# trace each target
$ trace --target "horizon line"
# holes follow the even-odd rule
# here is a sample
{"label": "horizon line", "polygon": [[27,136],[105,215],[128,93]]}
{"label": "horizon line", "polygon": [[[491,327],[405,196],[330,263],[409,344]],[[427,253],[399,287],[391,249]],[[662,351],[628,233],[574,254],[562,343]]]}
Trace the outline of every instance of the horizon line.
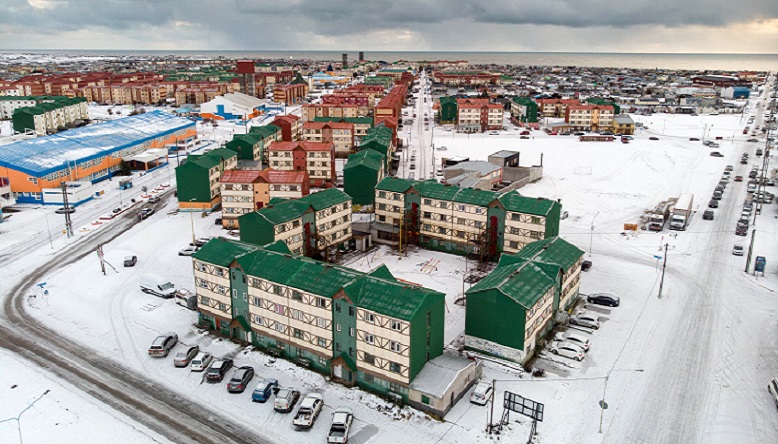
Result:
{"label": "horizon line", "polygon": [[736,55],[740,56],[759,55],[778,56],[778,53],[761,52],[753,53],[709,52],[637,52],[589,51],[490,51],[468,50],[371,50],[359,49],[355,50],[339,49],[115,49],[89,49],[69,48],[57,49],[49,48],[43,49],[21,48],[0,48],[1,52],[49,51],[54,52],[81,51],[95,51],[108,52],[112,51],[157,52],[272,52],[347,52],[404,53],[450,53],[473,54],[607,54],[658,55]]}

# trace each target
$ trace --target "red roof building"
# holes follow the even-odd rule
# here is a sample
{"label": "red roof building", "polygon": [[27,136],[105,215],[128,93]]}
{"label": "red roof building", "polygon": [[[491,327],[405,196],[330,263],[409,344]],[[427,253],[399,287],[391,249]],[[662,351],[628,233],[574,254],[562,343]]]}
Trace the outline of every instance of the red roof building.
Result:
{"label": "red roof building", "polygon": [[288,115],[278,116],[273,120],[272,124],[281,128],[281,140],[285,142],[292,142],[301,140],[302,130],[302,121],[298,116],[290,114]]}
{"label": "red roof building", "polygon": [[331,186],[334,182],[336,177],[335,166],[335,144],[322,142],[297,141],[295,142],[273,142],[268,146],[269,160],[269,166],[274,169],[288,171],[303,171],[308,173],[310,185],[318,187]]}

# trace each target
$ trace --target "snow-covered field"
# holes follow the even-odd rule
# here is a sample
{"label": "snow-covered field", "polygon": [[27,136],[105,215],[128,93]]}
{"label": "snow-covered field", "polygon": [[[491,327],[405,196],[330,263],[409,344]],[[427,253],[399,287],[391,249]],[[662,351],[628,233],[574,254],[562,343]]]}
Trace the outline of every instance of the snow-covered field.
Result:
{"label": "snow-covered field", "polygon": [[[676,443],[778,443],[778,417],[765,389],[769,378],[778,376],[778,268],[775,264],[777,204],[766,205],[757,220],[754,254],[768,257],[765,276],[743,273],[746,258],[731,255],[732,244],[751,241],[733,233],[746,193],[744,183],[730,183],[713,222],[700,217],[726,164],[734,165],[733,175],[745,174],[751,166],[738,164],[741,152],[752,152],[751,164],[761,160],[752,154],[758,144],[746,142],[741,130],[753,110],[754,99],[743,119],[740,115],[702,116],[655,115],[634,117],[647,126],[629,144],[580,142],[574,136],[551,136],[533,131],[534,139],[520,140],[514,127],[498,135],[461,135],[435,128],[434,146],[447,146],[447,151],[435,151],[435,157],[464,155],[478,161],[501,149],[520,150],[522,166],[543,162],[545,178],[520,190],[522,194],[560,199],[569,217],[561,222],[561,236],[582,248],[595,266],[582,276],[581,293],[608,291],[622,296],[619,308],[585,307],[601,316],[601,329],[591,333],[592,348],[582,363],[543,353],[535,365],[546,370],[545,378],[535,378],[496,363],[485,363],[485,378],[497,381],[496,400],[507,390],[546,404],[537,443]],[[194,236],[210,236],[225,235],[213,218],[168,213],[174,202],[104,247],[106,260],[117,269],[102,275],[96,255],[91,255],[46,277],[48,298],[29,298],[29,310],[63,335],[95,349],[99,354],[141,372],[195,401],[242,419],[256,432],[279,442],[323,442],[332,408],[349,405],[355,412],[353,443],[450,443],[495,442],[484,433],[489,409],[460,401],[441,423],[409,409],[395,409],[371,394],[330,383],[323,376],[196,330],[196,314],[168,301],[139,292],[138,277],[148,271],[168,277],[179,287],[193,289],[191,259],[176,255]],[[196,344],[218,356],[233,356],[238,364],[252,364],[260,377],[274,377],[286,386],[323,393],[328,408],[308,434],[293,431],[290,416],[274,413],[271,405],[250,403],[250,393],[230,395],[222,384],[203,384],[202,375],[173,367],[171,358],[154,360],[146,357],[146,348],[159,332],[176,331],[182,344]],[[349,266],[365,271],[383,263],[398,277],[445,292],[447,305],[445,339],[448,344],[464,331],[464,308],[453,302],[462,291],[463,258],[421,249],[402,258],[383,248],[350,261]],[[38,246],[24,260],[0,270],[3,279],[14,276],[49,252],[43,211],[24,210],[0,226],[0,246],[14,246],[22,239]],[[662,201],[683,192],[695,194],[695,212],[688,230],[680,232],[624,232],[624,223],[636,223],[641,213]],[[420,164],[417,174],[435,171],[430,148],[432,133],[418,125],[409,150],[417,150]],[[530,422],[513,413],[499,440],[522,443],[529,433]],[[82,205],[76,214],[101,215],[119,195],[110,189],[104,198]],[[711,151],[690,137],[703,138],[721,137],[722,158],[708,156]],[[201,129],[221,141],[241,128],[224,124]],[[661,299],[659,286],[664,243],[668,245],[667,268]],[[66,243],[52,218],[55,250]],[[136,268],[121,267],[124,255],[138,255]],[[8,394],[19,406],[39,393],[28,392],[23,396]],[[2,368],[24,365],[0,354]],[[607,401],[600,434],[600,399]],[[109,418],[101,421],[114,430],[123,425]],[[41,426],[39,442],[55,433]],[[166,174],[161,171],[153,181],[166,182]],[[501,405],[496,405],[495,419],[502,415]],[[30,428],[30,443],[38,428]]]}
{"label": "snow-covered field", "polygon": [[116,414],[85,394],[72,388],[46,372],[40,370],[4,351],[0,351],[0,400],[0,442],[7,444],[19,443],[40,444],[55,442],[59,443],[114,442],[120,436],[123,442],[142,443],[164,443],[168,442],[165,438],[147,430],[142,426]]}

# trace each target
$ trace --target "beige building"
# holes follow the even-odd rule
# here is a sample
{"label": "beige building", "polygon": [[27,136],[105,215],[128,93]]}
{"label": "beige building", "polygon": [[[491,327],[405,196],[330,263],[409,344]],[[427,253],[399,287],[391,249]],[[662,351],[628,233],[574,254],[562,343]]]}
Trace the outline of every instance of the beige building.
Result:
{"label": "beige building", "polygon": [[614,113],[614,107],[610,105],[572,105],[567,107],[565,118],[565,122],[569,124],[574,130],[584,130],[597,132],[604,130],[611,130],[613,125]]}

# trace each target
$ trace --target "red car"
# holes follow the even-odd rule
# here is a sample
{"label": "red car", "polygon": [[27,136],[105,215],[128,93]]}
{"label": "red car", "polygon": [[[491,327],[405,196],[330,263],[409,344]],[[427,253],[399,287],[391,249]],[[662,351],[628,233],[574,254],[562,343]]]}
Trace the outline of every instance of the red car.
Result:
{"label": "red car", "polygon": [[737,182],[741,182],[743,181],[743,177],[741,176],[735,176],[734,181]]}

